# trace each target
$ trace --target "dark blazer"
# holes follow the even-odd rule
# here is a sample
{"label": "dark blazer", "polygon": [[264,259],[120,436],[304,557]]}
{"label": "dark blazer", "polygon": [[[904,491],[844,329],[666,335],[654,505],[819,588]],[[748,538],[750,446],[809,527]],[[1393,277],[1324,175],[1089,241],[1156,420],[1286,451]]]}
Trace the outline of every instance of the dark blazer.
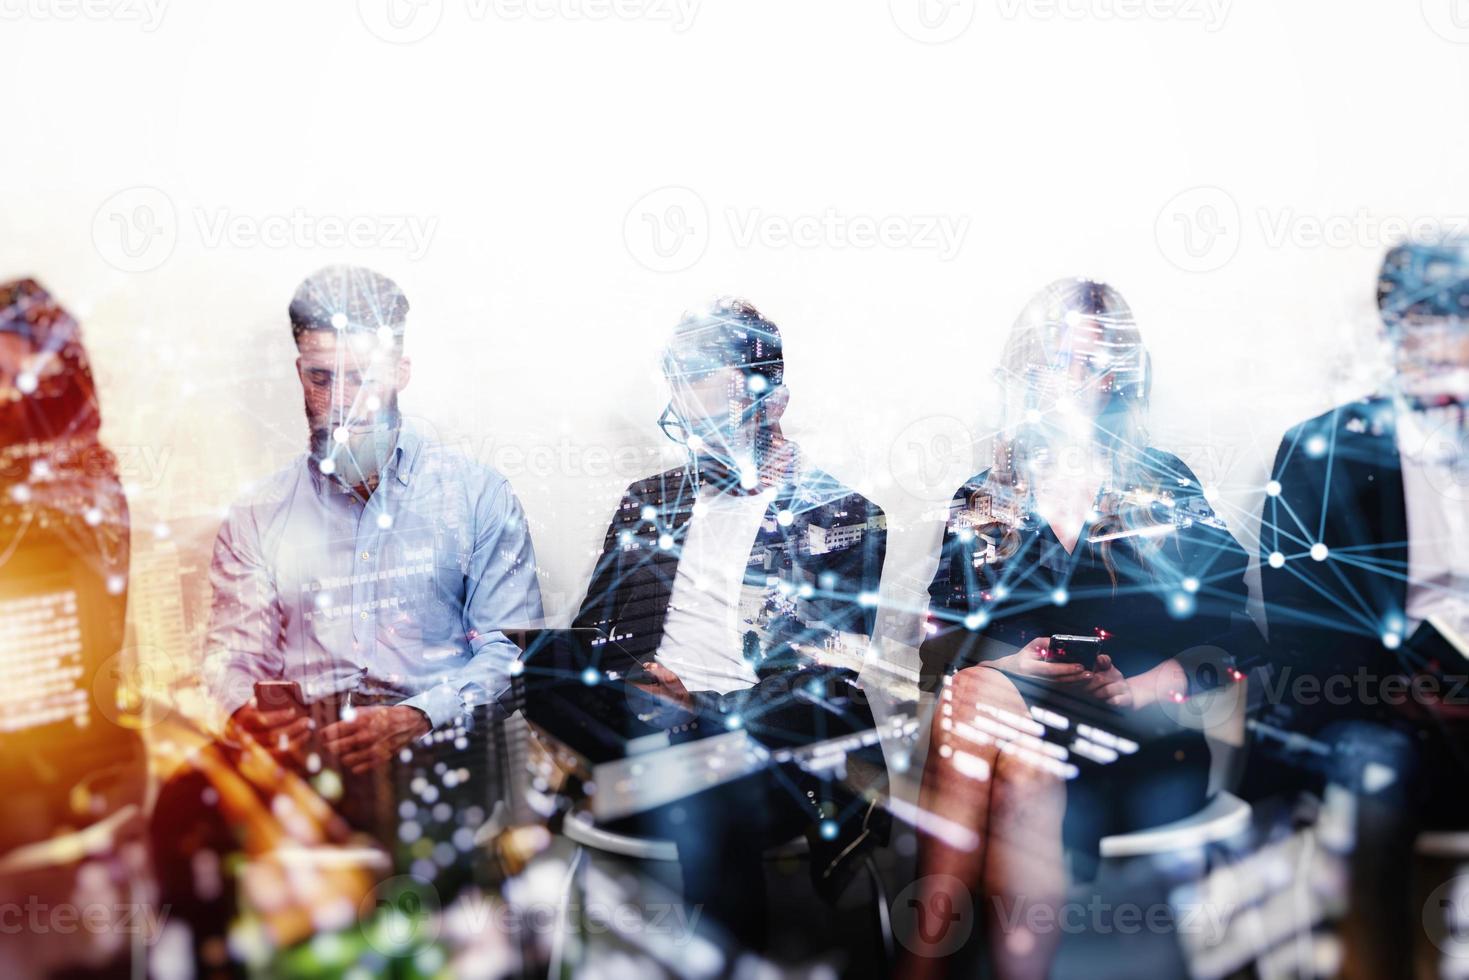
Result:
{"label": "dark blazer", "polygon": [[[1384,636],[1402,637],[1408,566],[1406,505],[1393,406],[1387,399],[1374,398],[1332,409],[1289,430],[1279,446],[1272,471],[1279,494],[1266,497],[1260,534],[1262,592],[1267,615],[1276,695],[1267,699],[1267,718],[1306,735],[1336,720],[1384,720],[1393,714],[1386,706],[1356,697],[1357,687],[1349,685],[1350,703],[1328,703],[1326,698],[1285,695],[1301,677],[1310,676],[1319,684],[1334,676],[1355,676],[1364,669],[1373,678],[1406,673],[1403,647],[1388,648]],[[1310,549],[1321,543],[1328,549],[1325,561],[1314,560]],[[1272,554],[1285,559],[1279,568],[1271,566]]]}
{"label": "dark blazer", "polygon": [[[748,649],[759,677],[791,666],[793,642],[819,645],[835,631],[871,635],[886,541],[886,520],[880,508],[822,471],[797,467],[792,478],[780,487],[761,524],[746,570],[746,582],[767,588],[768,627],[764,641]],[[651,659],[660,645],[680,555],[699,490],[687,469],[677,468],[634,483],[628,489],[612,519],[575,626],[600,628],[636,657]],[[860,538],[829,549],[817,538],[827,538],[831,527],[843,528],[840,538]]]}
{"label": "dark blazer", "polygon": [[[1261,757],[1258,779],[1264,793],[1293,788],[1331,772],[1337,780],[1351,779],[1373,758],[1397,771],[1397,782],[1406,786],[1407,811],[1424,824],[1463,829],[1459,789],[1469,772],[1469,672],[1462,657],[1430,628],[1405,636],[1409,564],[1407,512],[1394,405],[1382,397],[1338,407],[1291,429],[1282,440],[1272,473],[1280,491],[1266,499],[1261,529],[1262,587],[1270,634],[1270,664],[1261,719],[1283,732],[1314,738],[1303,754],[1287,735],[1283,752]],[[1323,561],[1310,555],[1313,545],[1326,545]]]}

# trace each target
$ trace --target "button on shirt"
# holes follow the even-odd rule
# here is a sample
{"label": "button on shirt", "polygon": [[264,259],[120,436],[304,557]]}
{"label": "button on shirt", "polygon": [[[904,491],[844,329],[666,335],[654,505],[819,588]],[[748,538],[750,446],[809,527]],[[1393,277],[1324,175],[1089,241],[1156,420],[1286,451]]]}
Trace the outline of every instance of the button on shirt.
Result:
{"label": "button on shirt", "polygon": [[534,554],[523,511],[508,482],[493,469],[425,441],[405,425],[376,490],[367,501],[321,474],[305,455],[232,507],[217,536],[211,572],[214,598],[206,652],[206,674],[215,698],[229,714],[251,698],[256,680],[299,681],[306,701],[351,692],[374,698],[396,698],[423,711],[438,729],[472,705],[496,700],[509,686],[509,666],[519,651],[501,630],[537,626],[543,618]]}

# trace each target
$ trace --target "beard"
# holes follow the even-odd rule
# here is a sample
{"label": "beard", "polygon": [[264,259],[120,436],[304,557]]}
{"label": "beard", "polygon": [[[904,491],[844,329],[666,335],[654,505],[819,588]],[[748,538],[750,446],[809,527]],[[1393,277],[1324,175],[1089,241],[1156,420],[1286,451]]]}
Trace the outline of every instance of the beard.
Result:
{"label": "beard", "polygon": [[395,398],[379,411],[370,426],[358,429],[350,425],[346,441],[337,442],[331,420],[308,417],[310,457],[333,479],[346,487],[369,485],[380,476],[396,446],[401,417]]}

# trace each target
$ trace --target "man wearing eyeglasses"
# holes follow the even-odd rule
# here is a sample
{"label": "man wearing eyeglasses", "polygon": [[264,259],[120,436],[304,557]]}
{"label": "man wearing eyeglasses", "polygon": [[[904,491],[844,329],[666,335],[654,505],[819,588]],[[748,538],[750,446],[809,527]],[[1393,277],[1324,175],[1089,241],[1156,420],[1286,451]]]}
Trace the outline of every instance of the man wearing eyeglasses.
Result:
{"label": "man wearing eyeglasses", "polygon": [[[807,463],[780,426],[788,402],[778,328],[744,300],[726,299],[684,316],[666,350],[663,367],[672,397],[658,424],[687,453],[686,465],[632,484],[615,514],[576,625],[601,629],[642,664],[639,687],[665,706],[657,715],[679,741],[743,729],[765,747],[787,747],[872,727],[871,714],[851,696],[856,673],[840,665],[858,663],[873,629],[885,542],[885,518],[877,506]],[[719,921],[742,946],[759,949],[766,943],[761,851],[807,831],[813,842],[813,876],[830,884],[836,855],[869,836],[867,807],[833,781],[788,766],[741,779],[652,810],[639,828],[677,842],[687,903]],[[656,782],[657,754],[647,757]]]}

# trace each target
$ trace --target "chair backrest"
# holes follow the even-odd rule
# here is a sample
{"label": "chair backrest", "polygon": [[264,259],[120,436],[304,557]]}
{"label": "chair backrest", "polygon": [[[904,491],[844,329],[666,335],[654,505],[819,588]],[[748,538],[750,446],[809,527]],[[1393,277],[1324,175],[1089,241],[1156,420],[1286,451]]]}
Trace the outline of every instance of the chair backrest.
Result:
{"label": "chair backrest", "polygon": [[1249,804],[1226,791],[1215,795],[1203,809],[1184,819],[1142,831],[1106,837],[1100,843],[1101,858],[1127,858],[1175,853],[1195,850],[1231,839],[1245,832],[1251,824],[1252,810]]}
{"label": "chair backrest", "polygon": [[634,837],[609,831],[596,826],[587,814],[575,810],[567,814],[563,822],[563,832],[568,839],[587,848],[620,856],[643,860],[673,862],[678,860],[677,848],[673,842],[659,839]]}

